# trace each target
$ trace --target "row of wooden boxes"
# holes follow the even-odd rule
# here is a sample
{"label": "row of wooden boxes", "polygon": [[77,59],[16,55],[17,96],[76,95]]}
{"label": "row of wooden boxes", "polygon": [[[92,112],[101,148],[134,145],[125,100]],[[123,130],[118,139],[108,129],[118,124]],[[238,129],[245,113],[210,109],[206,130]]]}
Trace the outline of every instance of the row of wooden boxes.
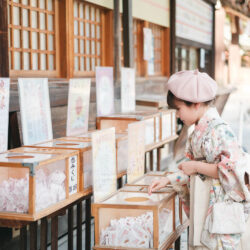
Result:
{"label": "row of wooden boxes", "polygon": [[187,217],[183,216],[181,203],[172,187],[167,187],[149,196],[148,193],[148,186],[153,179],[158,179],[163,178],[167,173],[161,172],[156,173],[151,173],[147,174],[132,184],[126,185],[111,196],[98,203],[92,204],[92,214],[95,219],[95,249],[168,249],[188,225]]}

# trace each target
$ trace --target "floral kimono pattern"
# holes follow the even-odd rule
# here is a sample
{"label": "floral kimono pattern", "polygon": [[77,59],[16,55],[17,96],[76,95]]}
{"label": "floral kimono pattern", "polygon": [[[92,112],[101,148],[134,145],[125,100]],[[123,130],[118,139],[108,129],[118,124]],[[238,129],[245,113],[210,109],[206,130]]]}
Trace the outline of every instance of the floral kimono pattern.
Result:
{"label": "floral kimono pattern", "polygon": [[[213,179],[210,193],[209,206],[201,238],[201,242],[210,249],[235,250],[240,241],[241,234],[232,234],[228,235],[218,234],[210,234],[208,230],[208,225],[214,203],[219,201],[230,200],[238,202],[245,201],[245,208],[246,218],[249,213],[250,195],[248,188],[250,171],[250,158],[248,154],[244,152],[238,144],[235,136],[228,124],[223,121],[215,108],[209,108],[202,118],[200,119],[193,132],[188,139],[186,150],[186,157],[191,160],[199,160],[203,159],[208,163],[217,163],[219,179]],[[179,194],[183,202],[184,211],[189,215],[189,176],[185,175],[181,170],[173,174],[167,175],[176,190]]]}

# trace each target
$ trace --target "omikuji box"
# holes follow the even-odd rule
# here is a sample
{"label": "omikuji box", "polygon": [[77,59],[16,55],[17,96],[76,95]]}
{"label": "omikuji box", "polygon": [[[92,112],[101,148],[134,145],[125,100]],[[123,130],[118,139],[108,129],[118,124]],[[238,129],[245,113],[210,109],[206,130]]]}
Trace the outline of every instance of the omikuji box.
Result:
{"label": "omikuji box", "polygon": [[160,111],[160,140],[163,141],[167,139],[176,135],[176,111],[173,109],[170,109],[166,110]]}
{"label": "omikuji box", "polygon": [[149,196],[146,191],[140,190],[141,187],[130,187],[130,190],[122,189],[117,192],[108,198],[99,203],[92,204],[92,214],[95,218],[95,249],[166,249],[171,245],[170,240],[171,236],[173,236],[175,228],[174,221],[174,199],[176,195],[175,192],[159,193],[155,193]]}
{"label": "omikuji box", "polygon": [[[117,174],[117,178],[119,178],[124,175],[125,175],[127,171],[128,161],[128,134],[126,133],[117,133],[115,134],[116,138],[116,156]],[[91,142],[91,134],[98,130],[94,130],[92,131],[91,131],[86,134],[78,135],[80,136],[68,137],[60,138],[60,140],[70,141],[85,142]]]}
{"label": "omikuji box", "polygon": [[160,138],[160,113],[155,111],[135,111],[137,112],[125,113],[120,113],[107,116],[103,117],[97,117],[97,128],[100,129],[112,127],[115,127],[117,133],[127,131],[128,127],[128,124],[137,121],[145,121],[145,145],[147,146],[159,142]]}
{"label": "omikuji box", "polygon": [[27,221],[34,221],[54,212],[63,207],[73,202],[81,197],[79,190],[79,155],[77,151],[49,152],[37,152],[30,150],[30,152],[22,152],[22,149],[16,149],[0,154],[0,219],[9,219]]}
{"label": "omikuji box", "polygon": [[58,149],[62,149],[75,150],[79,152],[80,158],[80,190],[81,192],[85,192],[89,191],[92,185],[92,156],[91,143],[89,142],[79,142],[67,140],[54,139],[56,140],[53,140],[37,144],[30,146],[26,146],[29,147],[43,148]]}

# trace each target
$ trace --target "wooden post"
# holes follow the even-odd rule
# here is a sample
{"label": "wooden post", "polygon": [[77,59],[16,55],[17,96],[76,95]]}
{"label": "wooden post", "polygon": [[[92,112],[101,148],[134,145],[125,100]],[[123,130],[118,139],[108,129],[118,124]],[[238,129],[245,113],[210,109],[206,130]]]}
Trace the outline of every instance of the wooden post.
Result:
{"label": "wooden post", "polygon": [[47,230],[48,226],[47,217],[43,218],[41,220],[40,238],[40,249],[42,250],[46,250],[47,248],[47,238],[48,240],[47,234]]}
{"label": "wooden post", "polygon": [[115,86],[118,86],[119,84],[120,75],[121,61],[121,52],[120,47],[121,39],[121,35],[120,26],[121,28],[120,21],[120,1],[114,0],[114,20],[113,18],[114,24],[114,78]]}
{"label": "wooden post", "polygon": [[171,54],[170,63],[170,72],[171,74],[175,73],[175,56],[176,38],[176,0],[171,0],[170,3],[170,42],[170,56]]}
{"label": "wooden post", "polygon": [[9,77],[9,67],[8,48],[8,10],[7,12],[8,5],[7,0],[1,0],[0,3],[0,77]]}
{"label": "wooden post", "polygon": [[123,0],[123,33],[124,55],[124,66],[126,67],[130,67],[132,68],[134,63],[133,46],[133,26],[132,7],[132,0]]}

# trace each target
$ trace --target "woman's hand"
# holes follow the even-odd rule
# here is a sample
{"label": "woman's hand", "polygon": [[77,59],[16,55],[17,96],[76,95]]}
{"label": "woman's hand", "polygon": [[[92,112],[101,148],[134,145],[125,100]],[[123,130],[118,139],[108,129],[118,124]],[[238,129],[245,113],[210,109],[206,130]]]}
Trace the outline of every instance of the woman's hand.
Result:
{"label": "woman's hand", "polygon": [[162,188],[163,188],[168,184],[170,183],[169,179],[167,177],[165,178],[161,178],[160,180],[156,180],[152,181],[152,182],[148,189],[148,194],[151,195],[152,193],[153,192],[154,192],[161,189]]}
{"label": "woman's hand", "polygon": [[182,163],[177,167],[181,170],[187,175],[189,175],[189,176],[197,173],[197,161],[187,161]]}

